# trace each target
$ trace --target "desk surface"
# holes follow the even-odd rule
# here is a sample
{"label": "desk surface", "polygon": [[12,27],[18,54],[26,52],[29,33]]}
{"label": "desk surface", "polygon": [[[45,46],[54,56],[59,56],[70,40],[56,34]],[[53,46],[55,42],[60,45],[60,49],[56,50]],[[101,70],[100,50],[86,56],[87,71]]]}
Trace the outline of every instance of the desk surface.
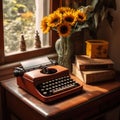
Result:
{"label": "desk surface", "polygon": [[[113,95],[112,95],[115,99],[115,97],[120,99],[120,80],[114,80],[102,83],[101,83],[94,85],[87,85],[83,83],[80,84],[83,84],[83,88],[84,92],[83,93],[72,96],[71,96],[68,98],[62,99],[53,103],[54,104],[46,104],[37,99],[26,92],[17,86],[15,77],[14,79],[13,77],[12,79],[6,80],[2,82],[1,83],[1,84],[5,90],[12,94],[12,95],[17,97],[17,98],[28,106],[35,111],[44,118],[55,118],[55,116],[58,116],[59,119],[63,119],[62,117],[60,118],[60,116],[65,116],[65,113],[68,114],[69,118],[71,118],[71,113],[74,114],[79,115],[75,112],[81,109],[81,114],[84,114],[84,112],[88,112],[87,113],[91,111],[91,108],[89,108],[88,104],[91,104],[91,107],[94,103],[94,106],[100,107],[101,103],[102,105],[104,101],[106,105],[108,99],[111,98],[110,94],[117,91],[117,94]],[[109,96],[105,99],[104,100],[104,96]],[[100,99],[103,99],[103,101],[102,103]],[[99,110],[96,110],[96,115],[98,111]],[[97,103],[94,102],[97,101]],[[66,117],[65,119],[67,119]],[[112,99],[111,100],[112,102]],[[85,106],[87,107],[84,107]]]}

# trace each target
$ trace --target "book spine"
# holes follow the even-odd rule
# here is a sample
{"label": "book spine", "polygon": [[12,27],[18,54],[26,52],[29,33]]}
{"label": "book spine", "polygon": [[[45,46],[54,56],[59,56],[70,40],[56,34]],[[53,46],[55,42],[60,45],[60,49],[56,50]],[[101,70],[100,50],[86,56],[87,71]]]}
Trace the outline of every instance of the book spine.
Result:
{"label": "book spine", "polygon": [[81,65],[79,64],[77,65],[78,67],[81,71],[94,70],[104,70],[113,69],[113,64],[100,64],[96,65],[98,64],[86,65]]}
{"label": "book spine", "polygon": [[109,71],[105,71],[96,73],[84,74],[83,72],[84,77],[84,81],[87,83],[91,83],[103,81],[110,80],[114,78],[115,76],[115,71],[111,70],[107,70]]}

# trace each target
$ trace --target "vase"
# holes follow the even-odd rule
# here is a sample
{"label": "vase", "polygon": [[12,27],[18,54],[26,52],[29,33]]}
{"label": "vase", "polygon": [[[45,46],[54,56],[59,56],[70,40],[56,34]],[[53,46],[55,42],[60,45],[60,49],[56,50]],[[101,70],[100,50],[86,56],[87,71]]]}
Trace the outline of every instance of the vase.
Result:
{"label": "vase", "polygon": [[56,41],[55,46],[55,47],[58,57],[58,64],[67,68],[68,68],[69,72],[73,71],[72,70],[72,61],[73,49],[73,45],[71,40],[70,37],[61,37]]}

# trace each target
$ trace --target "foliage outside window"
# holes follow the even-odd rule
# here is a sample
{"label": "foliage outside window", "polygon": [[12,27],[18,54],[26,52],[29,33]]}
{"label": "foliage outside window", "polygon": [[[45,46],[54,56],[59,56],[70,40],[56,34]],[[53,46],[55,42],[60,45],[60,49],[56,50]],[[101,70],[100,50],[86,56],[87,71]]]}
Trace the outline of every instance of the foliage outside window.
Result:
{"label": "foliage outside window", "polygon": [[33,0],[28,0],[30,1],[24,0],[4,0],[3,3],[3,9],[4,15],[3,13],[4,21],[4,40],[5,52],[6,54],[9,53],[17,51],[19,51],[19,47],[20,37],[22,33],[25,35],[26,42],[28,47],[33,47],[33,39],[34,41],[33,35],[35,32],[35,1]]}

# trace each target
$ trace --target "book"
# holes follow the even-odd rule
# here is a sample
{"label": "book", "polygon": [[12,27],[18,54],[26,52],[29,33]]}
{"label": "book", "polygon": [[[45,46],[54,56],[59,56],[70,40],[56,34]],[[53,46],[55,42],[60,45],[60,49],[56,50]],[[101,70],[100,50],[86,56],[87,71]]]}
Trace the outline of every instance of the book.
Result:
{"label": "book", "polygon": [[73,65],[73,69],[72,73],[82,81],[87,84],[92,83],[104,81],[110,80],[114,78],[115,78],[115,71],[113,70],[98,70],[92,71],[94,70],[90,71],[80,71],[74,63]]}
{"label": "book", "polygon": [[77,67],[81,70],[104,70],[102,69],[106,70],[109,69],[113,69],[114,62],[109,58],[105,59],[99,58],[90,58],[89,56],[85,55],[76,55],[75,58],[75,62]]}

